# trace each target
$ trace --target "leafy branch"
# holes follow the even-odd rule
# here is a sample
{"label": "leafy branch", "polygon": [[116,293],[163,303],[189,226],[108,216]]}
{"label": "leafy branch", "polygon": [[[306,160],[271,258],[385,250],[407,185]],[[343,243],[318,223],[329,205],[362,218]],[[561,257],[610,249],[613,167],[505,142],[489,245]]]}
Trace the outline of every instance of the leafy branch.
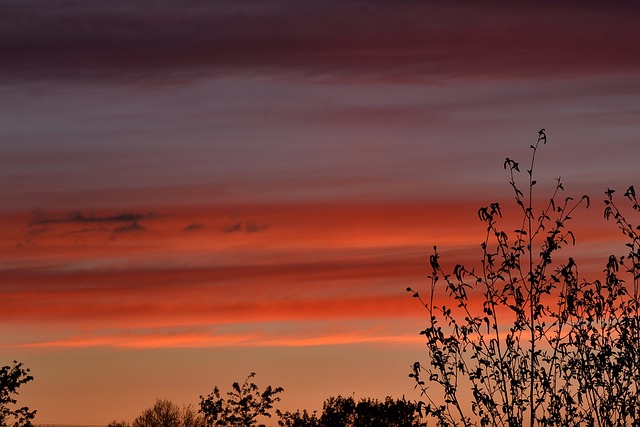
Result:
{"label": "leafy branch", "polygon": [[[431,272],[426,297],[411,288],[406,289],[425,307],[428,316],[426,328],[421,331],[427,346],[427,363],[415,362],[411,374],[425,399],[423,410],[441,426],[608,426],[640,425],[635,413],[640,406],[639,390],[640,378],[640,339],[638,291],[640,280],[640,228],[633,226],[614,201],[613,190],[608,190],[605,202],[605,218],[614,220],[628,241],[628,254],[623,257],[610,256],[604,269],[605,281],[582,279],[574,258],[563,259],[558,252],[577,241],[569,225],[576,210],[591,205],[588,195],[577,199],[561,196],[564,187],[559,177],[550,198],[537,210],[535,166],[538,151],[548,140],[542,128],[532,149],[525,190],[519,186],[520,164],[507,157],[504,164],[520,215],[517,228],[509,233],[501,224],[505,221],[499,202],[478,209],[478,217],[487,229],[481,245],[482,256],[476,269],[457,264],[450,273],[441,266],[437,247],[430,257]],[[624,194],[635,213],[640,212],[634,188],[630,187]],[[631,274],[633,287],[630,293],[620,273]]]}

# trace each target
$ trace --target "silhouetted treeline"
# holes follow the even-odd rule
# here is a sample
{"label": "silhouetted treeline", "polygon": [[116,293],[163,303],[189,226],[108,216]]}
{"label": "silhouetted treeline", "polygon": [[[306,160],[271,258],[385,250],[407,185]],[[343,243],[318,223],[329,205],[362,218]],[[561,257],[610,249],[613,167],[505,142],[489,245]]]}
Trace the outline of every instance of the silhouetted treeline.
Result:
{"label": "silhouetted treeline", "polygon": [[[265,427],[264,421],[272,416],[273,405],[280,400],[279,394],[284,390],[280,387],[268,387],[261,391],[250,379],[256,374],[252,373],[242,384],[235,382],[228,393],[222,395],[218,387],[214,387],[213,392],[206,396],[200,396],[199,410],[190,405],[181,407],[169,400],[160,399],[151,407],[143,411],[132,423],[113,421],[108,427]],[[382,401],[368,398],[357,401],[352,397],[329,397],[324,403],[321,414],[304,410],[293,412],[276,410],[277,424],[282,427],[420,427],[419,404],[402,399],[393,399],[389,397]]]}
{"label": "silhouetted treeline", "polygon": [[319,416],[315,413],[310,414],[306,411],[288,412],[284,413],[277,411],[280,418],[278,424],[283,427],[391,427],[412,427],[420,425],[418,407],[416,403],[401,399],[393,399],[389,396],[383,401],[368,398],[357,401],[352,397],[331,397],[324,402],[322,412]]}

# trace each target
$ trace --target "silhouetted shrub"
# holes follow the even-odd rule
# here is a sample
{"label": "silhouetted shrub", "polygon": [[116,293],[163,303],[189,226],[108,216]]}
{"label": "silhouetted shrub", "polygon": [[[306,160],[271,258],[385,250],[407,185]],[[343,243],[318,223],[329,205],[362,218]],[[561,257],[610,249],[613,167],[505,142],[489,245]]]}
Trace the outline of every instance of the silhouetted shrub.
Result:
{"label": "silhouetted shrub", "polygon": [[0,368],[0,426],[7,426],[12,425],[16,427],[28,426],[32,426],[32,421],[36,414],[35,410],[31,410],[27,407],[16,407],[17,401],[18,389],[24,384],[34,379],[30,374],[30,370],[23,367],[22,363],[15,362],[10,366],[4,366]]}
{"label": "silhouetted shrub", "polygon": [[256,375],[252,372],[242,384],[234,382],[231,391],[227,393],[227,398],[222,397],[218,387],[214,387],[213,392],[207,396],[200,396],[200,411],[203,415],[206,426],[227,427],[265,427],[265,424],[258,424],[259,417],[271,417],[270,411],[275,403],[281,399],[277,395],[284,391],[282,387],[273,388],[269,385],[262,393],[254,382],[248,382]]}
{"label": "silhouetted shrub", "polygon": [[407,427],[416,427],[420,425],[418,405],[412,402],[388,397],[383,401],[372,399],[362,399],[356,403],[353,397],[346,397],[338,396],[329,398],[324,402],[322,414],[318,417],[315,413],[309,415],[306,411],[288,412],[284,413],[277,411],[280,418],[279,425],[282,427]]}
{"label": "silhouetted shrub", "polygon": [[[565,246],[575,244],[575,238],[569,224],[578,205],[590,205],[586,195],[577,200],[559,195],[564,189],[559,177],[551,197],[542,201],[535,197],[535,161],[540,143],[547,144],[544,128],[532,148],[531,164],[526,172],[527,186],[523,192],[515,180],[520,164],[508,158],[505,162],[519,215],[511,231],[505,230],[502,207],[496,202],[478,210],[478,216],[486,227],[486,234],[481,244],[482,256],[475,269],[458,263],[448,272],[442,266],[436,248],[430,258],[430,286],[424,297],[416,291],[408,289],[426,308],[428,315],[427,326],[421,333],[426,340],[428,355],[426,364],[416,362],[411,373],[426,400],[423,410],[441,426],[636,426],[640,426],[640,329],[639,325],[640,241],[637,227],[628,222],[614,201],[612,189],[606,192],[605,217],[615,221],[627,240],[626,255],[609,255],[602,281],[582,278],[574,259],[558,252]],[[632,212],[640,212],[634,189],[630,187],[624,195],[629,200]]]}
{"label": "silhouetted shrub", "polygon": [[278,425],[282,427],[321,427],[320,421],[317,417],[316,413],[309,414],[306,410],[300,411],[299,410],[295,412],[285,412],[277,411],[277,414],[279,417]]}
{"label": "silhouetted shrub", "polygon": [[[153,407],[147,409],[132,422],[132,427],[204,427],[204,418],[190,405],[181,407],[169,400],[157,399]],[[114,427],[126,427],[126,424],[114,423]]]}

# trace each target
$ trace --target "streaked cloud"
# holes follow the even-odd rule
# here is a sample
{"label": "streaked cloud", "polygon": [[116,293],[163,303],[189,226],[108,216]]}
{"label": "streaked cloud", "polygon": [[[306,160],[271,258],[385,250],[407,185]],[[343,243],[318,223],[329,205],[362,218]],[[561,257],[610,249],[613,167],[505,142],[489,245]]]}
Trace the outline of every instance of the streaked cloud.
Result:
{"label": "streaked cloud", "polygon": [[83,224],[108,223],[135,223],[145,219],[157,217],[157,215],[153,213],[147,213],[143,214],[137,213],[124,213],[112,215],[88,215],[82,212],[74,212],[62,217],[49,216],[43,212],[37,209],[32,210],[33,217],[29,222],[28,226],[40,225],[72,223]]}
{"label": "streaked cloud", "polygon": [[37,209],[32,209],[33,216],[25,228],[26,240],[20,244],[33,243],[35,237],[51,233],[61,236],[72,236],[75,240],[84,242],[85,236],[99,234],[108,234],[112,240],[123,233],[145,232],[146,228],[140,223],[144,220],[154,219],[159,216],[154,213],[124,213],[109,215],[86,214],[82,212],[75,212],[64,215],[48,215]]}
{"label": "streaked cloud", "polygon": [[263,224],[251,222],[236,222],[231,224],[226,224],[224,227],[224,232],[229,233],[241,232],[252,233],[259,232],[265,230],[268,226],[267,224]]}
{"label": "streaked cloud", "polygon": [[460,77],[530,77],[596,74],[604,72],[635,73],[640,66],[637,51],[640,41],[635,26],[639,7],[633,2],[511,2],[494,1],[479,3],[467,1],[453,3],[360,1],[252,2],[157,1],[151,9],[145,1],[118,0],[107,3],[61,0],[52,9],[45,1],[9,2],[2,7],[5,24],[0,32],[0,53],[5,60],[0,70],[5,79],[19,80],[30,79],[117,79],[188,80],[202,76],[235,73],[282,73],[321,78],[328,76],[356,77],[371,80],[407,80]]}
{"label": "streaked cloud", "polygon": [[[145,233],[122,233],[117,240],[105,240],[100,230],[85,230],[83,240],[69,239],[64,232],[30,236],[32,244],[16,247],[4,240],[3,282],[0,286],[0,323],[12,322],[30,331],[39,324],[58,325],[59,333],[42,340],[24,338],[34,347],[138,346],[147,347],[254,345],[319,345],[323,343],[403,341],[406,334],[395,329],[358,337],[359,321],[382,325],[404,319],[418,321],[424,315],[420,306],[405,291],[406,286],[421,290],[425,285],[432,244],[438,244],[443,265],[463,262],[469,266],[478,265],[484,229],[476,216],[477,205],[472,201],[455,204],[417,202],[353,202],[308,204],[273,204],[210,208],[156,209],[167,214],[139,214],[116,214],[102,213],[66,215],[54,212],[37,220],[51,226],[67,225],[84,227],[88,223],[110,223],[136,229],[136,219],[150,223]],[[588,221],[575,231],[578,239],[592,243],[580,256],[596,260],[582,271],[600,271],[597,256],[613,245],[607,224]],[[240,221],[237,232],[228,231],[229,217],[261,218],[256,224],[272,224],[258,233],[249,231],[250,222]],[[305,325],[337,321],[348,333],[307,330]],[[259,336],[231,331],[216,333],[192,331],[201,328],[229,328],[233,325],[251,327]],[[274,322],[304,325],[292,335],[263,328]],[[184,233],[184,224],[191,220],[193,224],[211,224],[192,233]],[[6,217],[1,223],[12,230],[17,218]],[[189,332],[164,335],[167,329],[186,328]],[[128,331],[149,329],[135,345],[136,334]],[[505,200],[504,215],[513,214]],[[9,346],[21,344],[13,340],[0,345]],[[518,224],[503,223],[507,231]]]}
{"label": "streaked cloud", "polygon": [[201,230],[203,227],[204,229],[204,224],[200,223],[192,223],[183,227],[183,231],[190,232]]}
{"label": "streaked cloud", "polygon": [[26,349],[48,349],[102,347],[137,349],[186,348],[247,347],[290,347],[331,346],[349,344],[385,344],[398,345],[415,344],[415,335],[389,330],[383,330],[379,327],[367,329],[359,325],[341,324],[338,330],[335,325],[320,333],[301,327],[297,334],[277,333],[267,331],[238,333],[220,333],[203,331],[202,328],[181,330],[110,331],[105,333],[75,335],[51,341],[40,341],[16,344],[12,347]]}

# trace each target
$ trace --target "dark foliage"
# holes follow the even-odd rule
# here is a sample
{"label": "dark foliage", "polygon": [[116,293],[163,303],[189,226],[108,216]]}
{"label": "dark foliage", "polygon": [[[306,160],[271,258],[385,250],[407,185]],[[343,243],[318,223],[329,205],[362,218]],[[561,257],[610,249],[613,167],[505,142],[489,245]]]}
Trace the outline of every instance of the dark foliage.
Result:
{"label": "dark foliage", "polygon": [[322,414],[318,417],[315,413],[310,415],[306,411],[293,413],[289,412],[277,412],[280,417],[279,426],[284,427],[408,427],[416,427],[420,425],[419,419],[418,404],[401,399],[395,400],[389,397],[382,401],[371,399],[363,399],[357,402],[351,397],[331,397],[324,402]]}
{"label": "dark foliage", "polygon": [[[181,407],[169,400],[163,399],[157,399],[153,407],[147,409],[133,421],[132,427],[204,427],[204,418],[190,405]],[[113,422],[108,425],[114,427],[130,427],[125,422]]]}
{"label": "dark foliage", "polygon": [[[532,148],[531,164],[526,171],[527,186],[524,192],[515,180],[521,166],[509,158],[504,163],[520,214],[511,233],[505,229],[502,208],[497,202],[481,208],[477,214],[486,227],[486,235],[481,245],[482,256],[476,269],[457,263],[449,273],[442,265],[436,248],[430,258],[430,286],[425,297],[416,291],[408,289],[426,308],[428,315],[427,327],[421,332],[427,343],[428,363],[415,363],[411,374],[426,400],[422,411],[440,426],[640,426],[640,329],[639,325],[640,241],[638,230],[622,213],[610,190],[606,191],[605,218],[615,221],[627,241],[627,254],[608,256],[601,280],[581,277],[575,259],[562,256],[561,249],[576,242],[569,226],[573,213],[580,205],[589,206],[589,198],[560,197],[563,185],[558,177],[552,196],[542,203],[535,196],[534,165],[539,146],[548,142],[543,128]],[[629,201],[631,214],[640,212],[634,188],[630,187],[623,196]]]}
{"label": "dark foliage", "polygon": [[233,383],[231,391],[227,393],[227,397],[222,397],[219,388],[215,387],[212,393],[207,396],[200,396],[200,411],[203,415],[206,426],[225,427],[266,427],[263,423],[258,424],[258,420],[262,417],[271,417],[270,411],[275,403],[280,400],[279,394],[284,390],[280,387],[275,388],[268,386],[262,393],[256,384],[249,381],[256,375],[252,372],[242,384]]}
{"label": "dark foliage", "polygon": [[18,394],[18,389],[24,384],[34,379],[30,374],[30,370],[23,367],[22,363],[15,362],[10,366],[3,366],[0,370],[0,426],[13,426],[17,427],[28,426],[33,426],[32,421],[36,414],[35,410],[31,410],[27,407],[16,407],[17,402],[16,397]]}

